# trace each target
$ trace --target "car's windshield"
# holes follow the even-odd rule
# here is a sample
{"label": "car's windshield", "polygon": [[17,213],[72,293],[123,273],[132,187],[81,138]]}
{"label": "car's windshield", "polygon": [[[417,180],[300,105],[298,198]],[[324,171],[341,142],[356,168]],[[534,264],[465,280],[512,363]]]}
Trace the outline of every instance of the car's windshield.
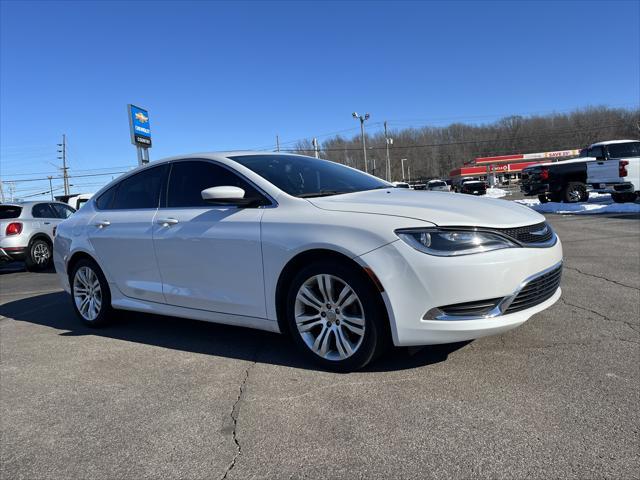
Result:
{"label": "car's windshield", "polygon": [[290,195],[304,197],[322,196],[393,187],[391,184],[379,179],[331,161],[296,155],[247,155],[228,157],[253,171]]}
{"label": "car's windshield", "polygon": [[640,142],[629,142],[625,143],[610,144],[607,146],[609,153],[609,158],[624,158],[640,156]]}
{"label": "car's windshield", "polygon": [[22,208],[18,206],[6,205],[0,205],[0,219],[10,219],[17,218],[21,215]]}

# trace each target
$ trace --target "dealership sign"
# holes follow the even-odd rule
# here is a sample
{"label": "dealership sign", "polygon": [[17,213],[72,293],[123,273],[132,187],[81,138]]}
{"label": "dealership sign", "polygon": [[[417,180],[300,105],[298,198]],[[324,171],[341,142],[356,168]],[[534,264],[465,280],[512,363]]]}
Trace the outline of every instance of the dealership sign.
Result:
{"label": "dealership sign", "polygon": [[131,104],[129,104],[128,109],[131,139],[132,144],[144,148],[150,148],[152,145],[149,118],[148,111],[144,109]]}

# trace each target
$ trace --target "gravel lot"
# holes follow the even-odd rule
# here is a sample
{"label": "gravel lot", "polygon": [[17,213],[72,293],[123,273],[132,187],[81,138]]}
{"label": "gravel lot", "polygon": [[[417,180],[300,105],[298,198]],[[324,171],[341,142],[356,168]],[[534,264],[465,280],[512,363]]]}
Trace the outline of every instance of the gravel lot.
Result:
{"label": "gravel lot", "polygon": [[301,360],[285,338],[273,334],[164,317],[125,313],[115,327],[92,331],[79,324],[53,273],[28,274],[14,265],[4,266],[0,275],[0,337],[1,478],[48,478],[181,478],[234,479],[257,478],[639,478],[640,462],[640,216],[548,217],[564,243],[566,264],[561,301],[513,332],[472,342],[414,350],[396,349],[362,372],[345,375],[322,372]]}

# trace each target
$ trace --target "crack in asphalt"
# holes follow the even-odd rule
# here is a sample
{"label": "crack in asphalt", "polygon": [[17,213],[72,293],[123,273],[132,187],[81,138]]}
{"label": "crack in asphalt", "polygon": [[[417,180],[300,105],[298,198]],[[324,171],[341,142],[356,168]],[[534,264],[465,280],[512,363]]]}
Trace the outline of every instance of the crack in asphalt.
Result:
{"label": "crack in asphalt", "polygon": [[624,324],[636,333],[638,333],[638,330],[636,330],[637,325],[627,321],[618,319],[613,319],[594,310],[584,307],[567,302],[563,297],[560,297],[560,301],[566,305],[572,307],[594,314],[598,316],[607,321],[618,323],[622,323]]}
{"label": "crack in asphalt", "polygon": [[237,427],[241,403],[244,398],[245,387],[249,377],[250,370],[256,365],[259,347],[255,352],[253,360],[247,367],[244,372],[244,376],[240,384],[238,396],[232,407],[231,415],[232,423],[232,437],[236,450],[233,458],[225,470],[221,480],[225,480],[234,468],[242,452],[242,447],[238,439],[237,432]]}
{"label": "crack in asphalt", "polygon": [[640,291],[640,288],[636,287],[614,280],[610,279],[606,277],[590,273],[585,272],[575,267],[572,267],[565,264],[563,268],[570,270],[575,271],[583,275],[592,277],[607,281],[617,285],[636,290]]}

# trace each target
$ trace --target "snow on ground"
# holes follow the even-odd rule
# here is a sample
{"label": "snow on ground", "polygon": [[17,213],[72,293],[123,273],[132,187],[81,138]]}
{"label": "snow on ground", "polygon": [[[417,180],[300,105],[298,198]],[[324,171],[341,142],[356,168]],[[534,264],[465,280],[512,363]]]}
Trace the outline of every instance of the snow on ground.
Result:
{"label": "snow on ground", "polygon": [[500,198],[505,197],[508,193],[507,191],[499,188],[488,188],[486,191],[486,196],[492,198]]}
{"label": "snow on ground", "polygon": [[538,212],[543,213],[574,214],[601,214],[624,213],[640,213],[640,203],[614,203],[609,194],[605,194],[591,193],[588,202],[578,203],[568,203],[550,202],[542,204],[536,199],[529,199],[515,200],[516,202],[530,207]]}

